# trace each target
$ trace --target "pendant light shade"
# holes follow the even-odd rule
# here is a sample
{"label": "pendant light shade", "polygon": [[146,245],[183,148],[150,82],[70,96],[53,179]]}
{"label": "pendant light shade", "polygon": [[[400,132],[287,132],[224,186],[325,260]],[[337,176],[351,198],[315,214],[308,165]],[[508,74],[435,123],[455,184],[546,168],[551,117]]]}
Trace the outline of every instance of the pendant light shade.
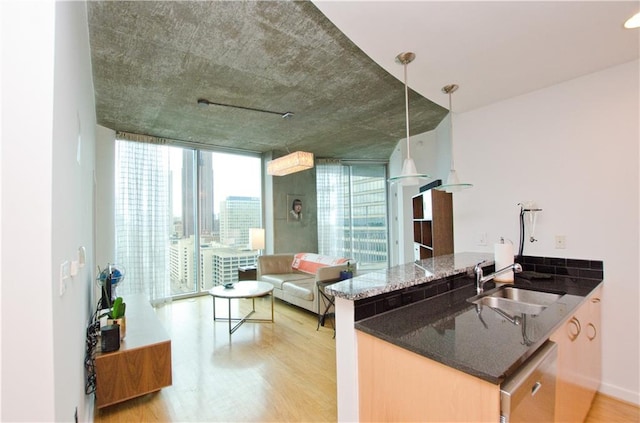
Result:
{"label": "pendant light shade", "polygon": [[284,156],[274,159],[267,163],[267,174],[274,176],[282,176],[313,168],[314,166],[314,157],[313,153],[301,151],[297,151]]}
{"label": "pendant light shade", "polygon": [[451,84],[442,88],[442,92],[448,94],[449,98],[449,122],[450,128],[451,150],[450,170],[445,184],[434,188],[434,189],[451,193],[461,191],[465,189],[473,187],[473,185],[469,183],[461,183],[456,172],[454,162],[454,152],[453,143],[454,139],[453,134],[453,114],[451,98],[452,93],[456,91],[459,87],[457,84]]}
{"label": "pendant light shade", "polygon": [[408,89],[407,74],[407,65],[415,59],[415,54],[411,52],[404,52],[396,56],[396,62],[402,64],[404,68],[405,103],[406,131],[406,153],[407,155],[403,163],[401,174],[393,177],[389,178],[389,182],[398,184],[404,186],[415,186],[419,184],[421,179],[428,179],[430,175],[418,173],[414,162],[410,155],[409,115]]}
{"label": "pendant light shade", "polygon": [[[267,163],[267,174],[273,176],[283,176],[314,168],[314,154],[310,152],[300,151],[295,151],[297,152],[290,153],[284,156],[273,159]],[[290,120],[294,113],[287,112],[282,117],[285,119]]]}

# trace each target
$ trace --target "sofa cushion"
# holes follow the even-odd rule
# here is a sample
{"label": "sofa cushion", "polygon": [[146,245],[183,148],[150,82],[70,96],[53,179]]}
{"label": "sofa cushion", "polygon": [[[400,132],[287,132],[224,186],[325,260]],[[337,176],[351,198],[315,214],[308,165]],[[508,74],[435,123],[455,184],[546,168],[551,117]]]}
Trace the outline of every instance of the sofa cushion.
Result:
{"label": "sofa cushion", "polygon": [[291,264],[291,260],[293,260],[293,254],[277,254],[275,255],[264,255],[258,257],[258,267],[259,273],[263,275],[276,274],[284,274],[292,272]]}
{"label": "sofa cushion", "polygon": [[307,274],[299,272],[291,272],[293,273],[261,275],[261,281],[269,282],[273,285],[275,289],[283,289],[282,285],[286,282],[302,282],[305,280],[313,281],[314,279]]}
{"label": "sofa cushion", "polygon": [[318,269],[323,267],[336,265],[346,263],[348,259],[344,258],[340,258],[318,255],[320,254],[308,253],[297,253],[294,257],[291,267],[296,270],[315,275]]}
{"label": "sofa cushion", "polygon": [[305,300],[310,301],[314,300],[314,290],[316,286],[315,280],[306,280],[308,281],[301,280],[289,283],[283,283],[282,286],[283,292],[295,297],[298,297]]}

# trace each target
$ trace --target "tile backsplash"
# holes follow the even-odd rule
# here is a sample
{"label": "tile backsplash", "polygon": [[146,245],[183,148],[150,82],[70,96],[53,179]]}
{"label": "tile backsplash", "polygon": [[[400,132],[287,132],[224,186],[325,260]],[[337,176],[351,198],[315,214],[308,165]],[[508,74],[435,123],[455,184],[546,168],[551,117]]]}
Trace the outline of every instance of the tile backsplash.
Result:
{"label": "tile backsplash", "polygon": [[530,256],[523,256],[521,257],[516,257],[515,261],[519,263],[523,266],[523,270],[562,276],[579,277],[579,278],[601,280],[603,279],[604,271],[603,261],[565,258]]}

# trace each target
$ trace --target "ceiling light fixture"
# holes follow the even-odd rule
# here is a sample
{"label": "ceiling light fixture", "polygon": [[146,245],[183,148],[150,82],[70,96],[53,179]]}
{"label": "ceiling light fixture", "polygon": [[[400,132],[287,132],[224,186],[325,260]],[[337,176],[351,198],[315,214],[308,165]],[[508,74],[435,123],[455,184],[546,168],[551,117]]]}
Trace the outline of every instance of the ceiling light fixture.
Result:
{"label": "ceiling light fixture", "polygon": [[299,151],[269,161],[267,165],[267,171],[268,175],[277,176],[282,176],[313,168],[314,164],[314,153]]}
{"label": "ceiling light fixture", "polygon": [[409,113],[408,89],[407,76],[407,65],[415,59],[415,54],[411,52],[404,52],[397,55],[395,61],[403,65],[404,69],[405,101],[406,127],[406,145],[407,155],[403,163],[401,174],[397,176],[389,178],[389,182],[394,183],[398,183],[403,186],[414,186],[419,184],[419,179],[428,179],[430,175],[418,173],[414,162],[410,155]]}
{"label": "ceiling light fixture", "polygon": [[292,116],[294,114],[291,112],[280,112],[261,109],[247,107],[243,106],[239,106],[221,103],[212,102],[205,99],[201,98],[197,100],[197,104],[201,107],[206,107],[211,105],[225,107],[234,108],[244,110],[259,112],[273,114],[278,115],[284,118]]}
{"label": "ceiling light fixture", "polygon": [[629,29],[635,29],[640,27],[640,12],[638,12],[630,18],[624,23],[624,28]]}
{"label": "ceiling light fixture", "polygon": [[[290,153],[284,156],[274,159],[267,163],[267,174],[274,176],[283,176],[309,169],[314,168],[314,157],[313,153],[301,151],[295,151],[297,152]],[[282,118],[290,118],[294,114],[285,114]]]}
{"label": "ceiling light fixture", "polygon": [[442,88],[442,92],[449,95],[449,117],[450,139],[451,150],[450,169],[446,183],[446,184],[435,187],[434,189],[450,193],[473,187],[473,184],[459,182],[459,179],[454,164],[454,152],[453,143],[454,139],[453,134],[453,114],[451,97],[453,92],[454,92],[460,87],[455,84],[450,84]]}

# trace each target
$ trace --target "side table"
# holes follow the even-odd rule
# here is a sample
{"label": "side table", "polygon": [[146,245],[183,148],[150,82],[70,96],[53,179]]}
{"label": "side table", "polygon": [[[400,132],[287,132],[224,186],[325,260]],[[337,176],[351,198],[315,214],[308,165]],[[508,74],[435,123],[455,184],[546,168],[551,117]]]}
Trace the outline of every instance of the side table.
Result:
{"label": "side table", "polygon": [[[335,298],[331,295],[327,295],[324,290],[327,286],[331,285],[340,281],[339,279],[337,280],[331,280],[327,281],[317,282],[318,300],[318,318],[317,331],[321,325],[324,326],[327,316],[331,314],[329,311],[334,305]],[[333,323],[334,333],[335,337],[335,323]]]}
{"label": "side table", "polygon": [[257,274],[257,267],[255,266],[247,266],[243,267],[238,267],[238,281],[243,281],[256,280]]}

